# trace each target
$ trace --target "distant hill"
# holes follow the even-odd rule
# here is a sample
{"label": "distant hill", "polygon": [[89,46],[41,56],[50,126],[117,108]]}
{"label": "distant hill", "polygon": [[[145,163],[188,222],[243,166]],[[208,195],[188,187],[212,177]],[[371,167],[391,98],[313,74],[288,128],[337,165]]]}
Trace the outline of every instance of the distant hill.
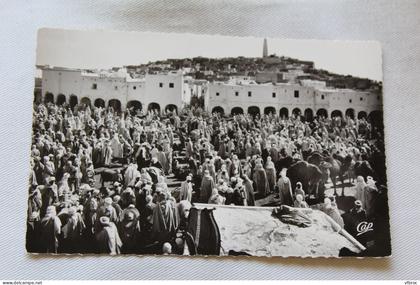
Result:
{"label": "distant hill", "polygon": [[361,78],[348,75],[343,75],[334,73],[320,69],[316,69],[313,62],[296,59],[282,56],[271,55],[263,58],[249,57],[237,57],[215,58],[199,57],[161,60],[139,65],[132,65],[126,66],[128,72],[140,74],[149,73],[157,73],[182,69],[187,70],[187,74],[197,79],[205,79],[210,81],[219,80],[225,80],[234,75],[254,76],[259,72],[270,72],[287,73],[294,70],[302,71],[305,74],[297,77],[298,80],[303,79],[309,79],[325,81],[327,86],[331,87],[364,90],[368,90],[382,92],[382,83],[366,78]]}

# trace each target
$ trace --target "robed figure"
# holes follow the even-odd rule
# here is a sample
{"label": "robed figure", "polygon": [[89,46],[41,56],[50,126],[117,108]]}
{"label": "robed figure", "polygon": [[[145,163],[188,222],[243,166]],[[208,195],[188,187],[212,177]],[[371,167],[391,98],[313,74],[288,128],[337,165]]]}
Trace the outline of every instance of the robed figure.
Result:
{"label": "robed figure", "polygon": [[188,175],[186,181],[182,182],[180,190],[179,199],[181,201],[185,200],[191,202],[192,196],[193,187],[192,184],[192,177]]}
{"label": "robed figure", "polygon": [[275,166],[269,155],[267,158],[267,160],[265,169],[266,171],[267,176],[270,192],[274,191],[274,189],[276,182],[276,171]]}
{"label": "robed figure", "polygon": [[215,185],[213,177],[211,177],[210,173],[207,169],[205,172],[205,174],[202,180],[200,194],[200,202],[203,203],[208,203],[208,201],[211,195],[213,188],[215,188]]}
{"label": "robed figure", "polygon": [[109,217],[105,216],[101,216],[99,220],[100,222],[100,226],[99,230],[96,235],[97,245],[98,245],[99,253],[106,253],[112,255],[120,254],[122,245],[122,242],[119,236],[117,228],[114,223],[110,221]]}
{"label": "robed figure", "polygon": [[254,189],[251,181],[248,176],[244,175],[243,178],[244,176],[243,186],[244,186],[247,203],[248,206],[254,206],[255,204]]}
{"label": "robed figure", "polygon": [[269,185],[266,173],[261,163],[257,163],[255,167],[253,178],[253,180],[255,184],[255,189],[259,196],[261,197],[265,197],[268,195],[269,189]]}
{"label": "robed figure", "polygon": [[152,234],[156,240],[160,241],[164,241],[169,239],[172,234],[175,233],[179,223],[179,219],[177,210],[175,206],[175,202],[170,199],[162,198],[161,202],[157,203],[153,210],[153,215]]}
{"label": "robed figure", "polygon": [[42,246],[42,252],[51,253],[57,253],[59,245],[59,237],[61,233],[61,228],[62,224],[59,218],[56,214],[56,210],[54,206],[48,206],[46,211],[46,215],[42,218],[40,227],[41,229],[41,239],[40,239]]}
{"label": "robed figure", "polygon": [[277,185],[281,202],[281,204],[291,206],[293,206],[293,195],[292,190],[291,183],[289,179],[286,175],[286,169],[283,169],[280,174],[281,177],[279,179],[277,183]]}
{"label": "robed figure", "polygon": [[86,227],[81,214],[77,211],[75,207],[70,207],[67,214],[68,218],[67,223],[63,226],[62,230],[63,234],[63,247],[64,245],[63,251],[67,253],[77,253],[81,251],[83,244],[82,235]]}

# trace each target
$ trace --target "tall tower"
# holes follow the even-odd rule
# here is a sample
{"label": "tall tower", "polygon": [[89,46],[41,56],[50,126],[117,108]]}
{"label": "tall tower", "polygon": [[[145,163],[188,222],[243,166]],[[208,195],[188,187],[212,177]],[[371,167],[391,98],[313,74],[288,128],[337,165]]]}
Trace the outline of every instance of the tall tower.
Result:
{"label": "tall tower", "polygon": [[268,51],[267,40],[268,39],[264,38],[263,47],[263,58],[267,57],[268,55]]}

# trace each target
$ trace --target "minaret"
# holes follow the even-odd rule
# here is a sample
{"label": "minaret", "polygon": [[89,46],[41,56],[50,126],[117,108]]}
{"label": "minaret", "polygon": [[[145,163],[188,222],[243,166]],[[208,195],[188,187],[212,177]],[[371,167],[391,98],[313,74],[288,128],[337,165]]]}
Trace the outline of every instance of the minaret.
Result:
{"label": "minaret", "polygon": [[268,55],[268,51],[267,40],[268,39],[264,38],[263,49],[263,58],[267,57]]}

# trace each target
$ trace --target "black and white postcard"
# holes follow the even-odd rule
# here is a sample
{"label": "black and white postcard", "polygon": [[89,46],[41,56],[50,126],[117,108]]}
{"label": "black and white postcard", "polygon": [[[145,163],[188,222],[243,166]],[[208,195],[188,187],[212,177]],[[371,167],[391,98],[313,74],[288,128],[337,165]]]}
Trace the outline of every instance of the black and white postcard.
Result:
{"label": "black and white postcard", "polygon": [[352,42],[233,37],[206,35],[40,29],[38,35],[37,54],[30,154],[26,248],[29,253],[90,254],[265,256],[300,257],[391,256],[383,115],[381,46],[375,42]]}

